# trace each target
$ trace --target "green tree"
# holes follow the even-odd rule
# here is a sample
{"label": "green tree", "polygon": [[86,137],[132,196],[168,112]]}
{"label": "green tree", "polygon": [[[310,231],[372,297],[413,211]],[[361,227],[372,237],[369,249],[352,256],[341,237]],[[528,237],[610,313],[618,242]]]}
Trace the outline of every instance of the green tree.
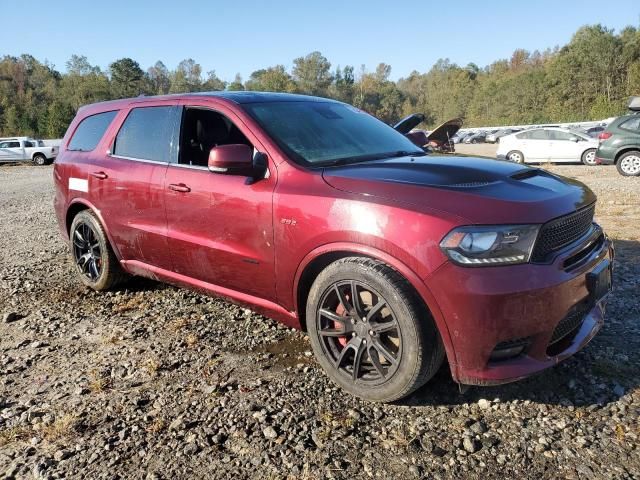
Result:
{"label": "green tree", "polygon": [[230,83],[227,87],[227,90],[232,91],[240,91],[245,90],[245,88],[243,84],[241,75],[238,72],[235,76],[234,81]]}
{"label": "green tree", "polygon": [[284,65],[277,65],[274,67],[254,71],[250,76],[245,85],[246,90],[260,91],[281,92],[292,92],[296,90],[296,85],[291,77],[286,71]]}
{"label": "green tree", "polygon": [[313,95],[326,95],[328,88],[332,81],[332,76],[330,71],[331,65],[329,61],[318,51],[314,51],[306,56],[297,58],[293,60],[294,66],[292,72],[293,78],[296,82],[300,92]]}
{"label": "green tree", "polygon": [[129,58],[122,58],[110,64],[109,68],[111,76],[111,90],[114,98],[122,98],[135,97],[143,92],[143,83],[144,73],[137,62]]}
{"label": "green tree", "polygon": [[163,62],[157,61],[154,65],[147,70],[147,78],[150,92],[154,94],[161,95],[169,93],[171,82],[168,69]]}

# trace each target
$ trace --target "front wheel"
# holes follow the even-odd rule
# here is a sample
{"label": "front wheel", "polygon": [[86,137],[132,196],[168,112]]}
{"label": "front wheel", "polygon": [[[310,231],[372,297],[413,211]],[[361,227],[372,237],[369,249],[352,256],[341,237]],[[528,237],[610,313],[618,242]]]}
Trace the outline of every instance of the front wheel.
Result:
{"label": "front wheel", "polygon": [[620,157],[616,163],[617,168],[619,173],[624,176],[640,176],[640,151],[630,151],[625,153]]}
{"label": "front wheel", "polygon": [[524,155],[519,151],[510,151],[506,156],[507,160],[511,161],[515,163],[524,163]]}
{"label": "front wheel", "polygon": [[72,223],[70,231],[70,245],[72,256],[79,279],[87,286],[98,291],[107,290],[115,286],[123,280],[126,276],[120,265],[118,260],[109,244],[105,231],[96,216],[88,210],[84,210],[77,214]]}
{"label": "front wheel", "polygon": [[433,319],[406,280],[390,267],[376,260],[357,257],[350,257],[336,261],[320,273],[312,286],[307,303],[306,316],[310,339],[317,360],[331,379],[351,394],[370,401],[389,402],[405,397],[427,382],[437,371],[444,358],[443,347]]}
{"label": "front wheel", "polygon": [[582,163],[588,166],[595,166],[596,164],[596,149],[588,149],[583,153],[581,157]]}

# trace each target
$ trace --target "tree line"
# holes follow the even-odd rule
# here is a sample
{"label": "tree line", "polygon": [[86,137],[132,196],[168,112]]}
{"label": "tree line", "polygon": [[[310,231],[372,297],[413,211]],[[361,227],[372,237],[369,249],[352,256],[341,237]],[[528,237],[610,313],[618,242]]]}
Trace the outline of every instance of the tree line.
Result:
{"label": "tree line", "polygon": [[122,58],[111,63],[106,71],[89,63],[85,56],[72,55],[63,74],[47,62],[40,62],[31,55],[5,56],[0,60],[0,136],[25,135],[43,138],[61,138],[79,106],[99,101],[137,96],[199,91],[240,90],[291,92],[329,97],[355,105],[390,124],[411,113],[425,113],[427,128],[454,117],[464,117],[466,126],[481,126],[598,120],[624,113],[629,95],[640,95],[640,29],[630,26],[617,33],[601,25],[592,25],[579,28],[567,45],[543,51],[515,50],[509,59],[497,60],[483,69],[472,63],[462,66],[441,58],[426,73],[415,72],[394,82],[390,79],[391,65],[382,62],[372,71],[352,66],[334,67],[319,51],[294,59],[290,72],[282,64],[256,70],[245,80],[238,74],[230,82],[219,79],[214,70],[204,73],[200,64],[192,59],[183,60],[171,71],[160,61],[145,71],[132,58]]}

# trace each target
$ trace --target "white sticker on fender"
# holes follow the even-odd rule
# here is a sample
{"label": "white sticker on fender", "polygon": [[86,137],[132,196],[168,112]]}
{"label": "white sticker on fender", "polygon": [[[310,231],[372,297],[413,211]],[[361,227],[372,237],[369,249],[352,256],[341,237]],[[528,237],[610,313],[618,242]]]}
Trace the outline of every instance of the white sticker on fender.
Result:
{"label": "white sticker on fender", "polygon": [[88,192],[88,181],[89,180],[70,177],[69,180],[69,190],[74,190],[84,192]]}

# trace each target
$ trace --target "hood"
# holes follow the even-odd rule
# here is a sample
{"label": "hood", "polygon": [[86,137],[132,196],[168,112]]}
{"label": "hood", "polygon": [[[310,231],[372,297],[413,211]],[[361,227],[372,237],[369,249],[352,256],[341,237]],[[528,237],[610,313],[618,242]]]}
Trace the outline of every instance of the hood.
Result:
{"label": "hood", "polygon": [[409,133],[413,129],[422,122],[424,121],[426,115],[415,113],[404,118],[392,127],[400,133],[405,134]]}
{"label": "hood", "polygon": [[463,120],[460,118],[455,118],[445,122],[433,130],[428,136],[428,141],[437,141],[441,143],[445,143],[456,134],[463,124]]}
{"label": "hood", "polygon": [[492,224],[503,224],[544,223],[551,219],[574,211],[595,201],[596,197],[589,188],[577,181],[552,174],[544,170],[503,161],[471,157],[427,156],[418,158],[404,157],[323,169],[323,178],[330,186],[339,190],[414,206],[418,209],[443,212],[466,219],[469,223]]}

